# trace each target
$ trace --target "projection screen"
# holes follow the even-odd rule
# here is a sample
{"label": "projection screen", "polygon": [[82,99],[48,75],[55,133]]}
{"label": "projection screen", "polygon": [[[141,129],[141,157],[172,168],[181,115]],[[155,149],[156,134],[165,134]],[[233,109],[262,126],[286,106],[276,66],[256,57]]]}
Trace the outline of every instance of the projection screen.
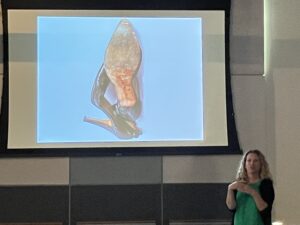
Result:
{"label": "projection screen", "polygon": [[[168,151],[184,154],[185,149],[203,149],[226,148],[230,145],[228,123],[228,92],[226,85],[225,10],[82,10],[10,9],[7,12],[7,22],[8,58],[7,62],[8,80],[8,116],[6,149],[20,151],[28,149],[68,150],[81,149],[100,150],[116,149],[122,153],[122,149],[133,149],[143,151]],[[237,145],[227,152],[239,151]]]}

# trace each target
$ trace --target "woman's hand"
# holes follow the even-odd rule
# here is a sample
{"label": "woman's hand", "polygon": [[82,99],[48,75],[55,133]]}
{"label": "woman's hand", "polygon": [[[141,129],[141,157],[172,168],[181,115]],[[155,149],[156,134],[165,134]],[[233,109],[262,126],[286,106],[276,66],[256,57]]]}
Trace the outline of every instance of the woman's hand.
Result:
{"label": "woman's hand", "polygon": [[234,190],[252,195],[254,190],[254,189],[251,188],[247,183],[240,181],[236,181],[232,183],[228,186],[228,189],[233,191]]}
{"label": "woman's hand", "polygon": [[259,211],[261,211],[265,209],[268,205],[267,204],[262,198],[258,192],[252,188],[245,182],[240,181],[236,181],[228,185],[227,201],[226,202],[228,206],[230,209],[235,208],[236,204],[235,200],[233,197],[233,191],[235,190],[241,192],[246,193],[252,196],[254,200]]}

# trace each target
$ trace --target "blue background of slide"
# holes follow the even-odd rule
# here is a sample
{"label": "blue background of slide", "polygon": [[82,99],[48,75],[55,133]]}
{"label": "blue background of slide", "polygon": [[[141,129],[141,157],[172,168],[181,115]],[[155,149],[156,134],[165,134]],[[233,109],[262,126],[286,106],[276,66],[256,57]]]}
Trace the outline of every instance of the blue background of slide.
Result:
{"label": "blue background of slide", "polygon": [[[91,103],[91,91],[98,72],[103,62],[106,48],[121,18],[97,17],[39,17],[37,34],[38,44],[38,72],[37,139],[38,143],[57,142],[101,142],[124,141],[108,131],[98,126],[83,121],[84,116],[93,117],[99,119],[107,119],[106,115]],[[142,129],[143,133],[140,137],[128,141],[168,141],[203,140],[203,110],[202,53],[202,31],[201,18],[128,18],[134,28],[140,41],[142,52],[142,65],[140,73],[142,98],[142,113],[136,124]]]}

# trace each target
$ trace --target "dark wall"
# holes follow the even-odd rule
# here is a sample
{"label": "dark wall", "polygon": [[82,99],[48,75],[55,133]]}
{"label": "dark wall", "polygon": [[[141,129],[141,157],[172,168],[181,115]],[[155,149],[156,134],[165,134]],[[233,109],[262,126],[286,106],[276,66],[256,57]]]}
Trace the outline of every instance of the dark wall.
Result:
{"label": "dark wall", "polygon": [[230,220],[231,215],[227,209],[225,202],[226,195],[227,191],[227,184],[164,184],[164,202],[163,206],[164,208],[164,224],[169,224],[170,221],[188,221],[192,220],[197,221]]}
{"label": "dark wall", "polygon": [[102,222],[109,221],[151,221],[159,225],[163,224],[166,225],[171,221],[188,221],[193,220],[197,221],[226,220],[230,220],[230,214],[225,205],[226,190],[227,184],[166,184],[162,185],[158,184],[144,185],[91,185],[63,186],[48,186],[0,187],[0,223],[5,223],[9,222],[18,223],[25,222],[29,223],[56,222],[66,225],[70,223],[74,225],[79,222],[90,221]]}
{"label": "dark wall", "polygon": [[42,222],[60,222],[66,225],[68,224],[69,192],[67,186],[13,186],[9,187],[0,187],[0,223],[21,223]]}
{"label": "dark wall", "polygon": [[160,224],[161,218],[161,194],[160,185],[104,185],[102,186],[76,186],[71,188],[71,215],[72,225],[74,225],[79,221],[155,221],[157,225]]}

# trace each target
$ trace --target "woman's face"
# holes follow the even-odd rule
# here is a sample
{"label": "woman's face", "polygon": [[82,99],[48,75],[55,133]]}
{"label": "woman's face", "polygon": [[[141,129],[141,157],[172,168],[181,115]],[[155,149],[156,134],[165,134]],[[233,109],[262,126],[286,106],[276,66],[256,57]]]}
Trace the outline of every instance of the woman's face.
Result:
{"label": "woman's face", "polygon": [[261,169],[261,165],[260,160],[257,154],[253,153],[249,153],[246,158],[246,161],[245,165],[246,169],[248,175],[259,175],[260,169]]}

